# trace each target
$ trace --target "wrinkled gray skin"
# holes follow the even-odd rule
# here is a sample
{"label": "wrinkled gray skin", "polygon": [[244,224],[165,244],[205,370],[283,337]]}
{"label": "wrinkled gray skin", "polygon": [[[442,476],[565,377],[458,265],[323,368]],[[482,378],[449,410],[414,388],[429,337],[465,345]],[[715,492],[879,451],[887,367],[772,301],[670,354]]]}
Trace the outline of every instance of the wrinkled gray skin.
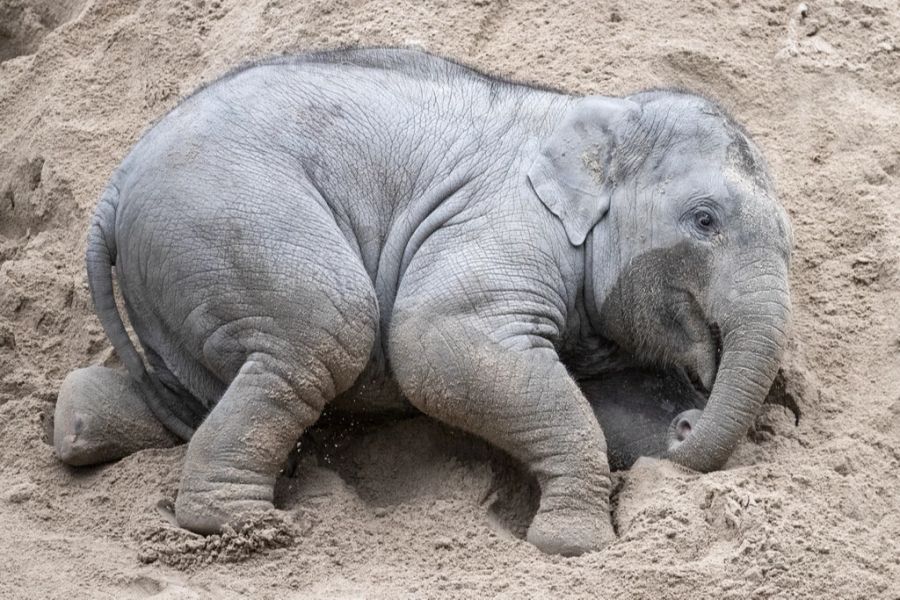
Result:
{"label": "wrinkled gray skin", "polygon": [[[348,409],[385,408],[407,401],[428,415],[482,437],[526,463],[541,484],[541,501],[526,538],[544,551],[572,555],[601,548],[615,539],[608,512],[610,480],[604,433],[572,375],[601,377],[625,350],[645,364],[682,366],[712,390],[708,406],[684,440],[672,445],[665,456],[701,472],[721,467],[750,425],[776,373],[789,319],[789,223],[775,196],[762,157],[744,132],[714,102],[680,91],[649,91],[625,98],[581,97],[500,81],[439,58],[408,50],[360,50],[280,58],[235,71],[188,98],[144,135],[115,173],[97,208],[86,251],[89,280],[99,317],[133,381],[118,388],[137,391],[156,419],[130,411],[136,397],[82,393],[92,385],[70,385],[61,397],[55,441],[61,459],[76,465],[114,458],[134,445],[109,442],[117,419],[141,420],[150,440],[170,432],[190,441],[175,509],[178,524],[198,532],[214,532],[248,513],[272,508],[274,478],[302,431],[315,421],[329,401]],[[112,264],[148,366],[130,344],[113,298]]]}

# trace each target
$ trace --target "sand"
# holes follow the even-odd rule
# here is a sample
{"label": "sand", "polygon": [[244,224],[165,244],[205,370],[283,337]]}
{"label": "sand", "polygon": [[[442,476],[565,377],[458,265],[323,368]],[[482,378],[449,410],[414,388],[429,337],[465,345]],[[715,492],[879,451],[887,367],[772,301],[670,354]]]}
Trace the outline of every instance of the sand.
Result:
{"label": "sand", "polygon": [[[796,3],[705,0],[678,3],[480,0],[457,2],[230,0],[0,0],[0,598],[442,598],[446,597],[757,598],[900,598],[900,32],[900,4],[895,0],[827,0]],[[184,447],[144,451],[110,465],[75,470],[58,463],[48,442],[56,391],[66,372],[78,366],[116,363],[90,307],[82,259],[87,221],[106,179],[143,130],[194,88],[247,58],[348,44],[411,45],[450,55],[487,70],[585,93],[621,94],[649,86],[682,85],[711,94],[732,108],[766,152],[794,226],[794,345],[785,371],[788,394],[803,412],[798,426],[787,409],[770,406],[724,470],[702,476],[650,458],[614,478],[613,518],[620,539],[604,551],[570,559],[543,555],[520,538],[536,503],[534,483],[488,446],[422,418],[349,426],[334,422],[305,437],[292,469],[277,486],[278,515],[206,539],[175,528],[163,516],[176,491]]]}

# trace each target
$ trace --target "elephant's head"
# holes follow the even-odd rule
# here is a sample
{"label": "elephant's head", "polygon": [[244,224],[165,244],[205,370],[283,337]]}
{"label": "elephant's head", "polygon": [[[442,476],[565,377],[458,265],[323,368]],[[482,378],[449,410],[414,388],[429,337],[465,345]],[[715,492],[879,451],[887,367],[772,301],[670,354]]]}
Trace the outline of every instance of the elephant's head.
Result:
{"label": "elephant's head", "polygon": [[591,97],[579,99],[570,106],[529,171],[530,184],[544,203],[561,221],[572,246],[585,245],[587,311],[596,331],[648,364],[682,366],[712,394],[701,418],[669,450],[669,458],[693,469],[707,471],[721,467],[753,421],[774,379],[785,344],[791,309],[788,283],[791,237],[789,219],[777,199],[763,158],[745,131],[714,102],[689,93],[657,89],[622,99]]}

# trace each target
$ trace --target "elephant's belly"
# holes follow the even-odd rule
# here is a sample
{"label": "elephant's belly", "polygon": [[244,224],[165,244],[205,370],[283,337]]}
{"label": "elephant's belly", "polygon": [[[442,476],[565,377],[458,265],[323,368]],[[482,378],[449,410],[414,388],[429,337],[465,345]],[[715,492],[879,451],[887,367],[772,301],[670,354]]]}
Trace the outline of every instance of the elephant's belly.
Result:
{"label": "elephant's belly", "polygon": [[380,351],[376,351],[365,369],[356,380],[351,388],[338,396],[330,403],[330,407],[336,410],[351,412],[411,412],[415,410],[412,406],[403,396],[395,379],[389,374],[385,359]]}
{"label": "elephant's belly", "polygon": [[[228,386],[217,379],[195,359],[183,352],[178,352],[178,344],[156,344],[166,361],[150,361],[153,369],[165,384],[176,396],[170,399],[181,406],[167,406],[175,415],[185,415],[185,422],[193,428],[197,427],[222,396]],[[389,373],[383,353],[378,348],[373,354],[366,368],[357,378],[352,387],[335,398],[327,405],[331,409],[345,412],[364,413],[404,413],[415,412],[414,408],[402,395],[396,381]],[[168,364],[179,365],[177,372],[168,368]],[[151,356],[157,352],[151,351]]]}

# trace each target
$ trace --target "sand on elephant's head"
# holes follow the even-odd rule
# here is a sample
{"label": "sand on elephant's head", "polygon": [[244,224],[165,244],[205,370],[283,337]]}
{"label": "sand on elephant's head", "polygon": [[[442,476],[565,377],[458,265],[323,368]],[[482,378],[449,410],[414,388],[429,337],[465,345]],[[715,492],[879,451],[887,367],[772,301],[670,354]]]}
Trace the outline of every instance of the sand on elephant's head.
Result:
{"label": "sand on elephant's head", "polygon": [[[459,2],[216,0],[0,0],[0,598],[356,598],[361,597],[900,598],[900,76],[900,9],[894,0],[828,0],[793,3],[700,0],[678,3],[478,0]],[[144,129],[195,88],[247,59],[314,48],[379,44],[422,47],[500,74],[584,93],[623,94],[651,86],[686,86],[720,99],[749,130],[771,164],[781,198],[793,221],[793,344],[779,398],[802,415],[798,426],[790,410],[769,405],[724,471],[701,475],[649,458],[614,476],[612,509],[618,540],[602,552],[570,559],[544,555],[521,539],[537,500],[536,483],[510,460],[478,441],[421,417],[354,428],[351,436],[325,426],[307,436],[276,491],[277,513],[206,539],[173,527],[166,513],[177,491],[184,448],[144,451],[112,464],[76,470],[59,464],[47,442],[58,384],[71,368],[116,361],[90,305],[82,258],[87,223],[105,180]]]}

